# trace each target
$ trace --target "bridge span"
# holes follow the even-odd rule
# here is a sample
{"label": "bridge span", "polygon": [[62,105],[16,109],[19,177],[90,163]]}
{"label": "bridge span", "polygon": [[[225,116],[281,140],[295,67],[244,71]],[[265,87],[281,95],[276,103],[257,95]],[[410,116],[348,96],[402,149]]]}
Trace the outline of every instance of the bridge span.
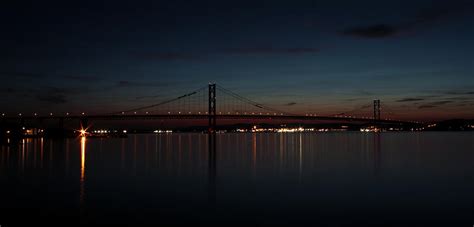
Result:
{"label": "bridge span", "polygon": [[350,115],[351,111],[328,116],[324,116],[315,114],[297,114],[279,110],[251,100],[229,90],[212,83],[196,90],[178,97],[150,105],[143,106],[121,111],[102,114],[94,114],[90,115],[85,113],[76,114],[64,113],[60,114],[52,113],[41,115],[37,113],[31,114],[25,114],[19,113],[12,116],[1,114],[1,123],[8,121],[13,121],[20,122],[31,121],[58,120],[60,127],[63,127],[64,121],[79,120],[82,125],[86,126],[92,121],[125,120],[176,120],[208,120],[209,131],[214,131],[217,125],[218,120],[253,120],[298,121],[306,122],[311,121],[330,121],[343,122],[366,123],[377,125],[422,125],[418,122],[381,118],[381,105],[380,100],[373,100],[373,106],[365,105],[362,109],[373,108],[364,116],[358,116]]}

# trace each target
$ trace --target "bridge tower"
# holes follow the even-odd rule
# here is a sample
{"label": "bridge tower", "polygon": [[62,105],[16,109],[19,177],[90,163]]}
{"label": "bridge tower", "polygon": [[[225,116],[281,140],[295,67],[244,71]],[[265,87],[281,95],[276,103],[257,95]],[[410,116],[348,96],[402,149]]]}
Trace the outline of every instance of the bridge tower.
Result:
{"label": "bridge tower", "polygon": [[380,100],[376,99],[378,100],[374,100],[373,105],[373,116],[374,122],[376,122],[380,120],[381,114],[381,109]]}
{"label": "bridge tower", "polygon": [[208,119],[209,117],[208,128],[209,132],[215,132],[216,124],[216,84],[214,83],[209,83],[208,108]]}

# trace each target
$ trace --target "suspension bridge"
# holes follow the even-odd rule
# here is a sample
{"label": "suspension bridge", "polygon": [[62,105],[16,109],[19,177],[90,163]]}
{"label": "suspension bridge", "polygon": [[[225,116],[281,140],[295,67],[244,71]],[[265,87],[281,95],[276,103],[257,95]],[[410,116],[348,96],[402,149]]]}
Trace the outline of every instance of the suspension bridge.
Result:
{"label": "suspension bridge", "polygon": [[[64,113],[60,114],[52,113],[41,115],[37,113],[29,114],[25,114],[19,113],[13,116],[8,116],[2,113],[2,122],[9,120],[21,121],[55,119],[59,121],[59,125],[62,125],[65,120],[79,120],[82,125],[88,125],[90,121],[99,120],[120,120],[187,119],[196,119],[207,120],[210,133],[216,129],[218,120],[263,120],[320,121],[356,122],[365,123],[371,123],[375,125],[417,125],[421,123],[413,121],[406,121],[382,118],[380,100],[374,100],[372,105],[367,105],[347,112],[330,115],[320,115],[312,113],[298,114],[273,108],[249,99],[214,83],[211,83],[198,89],[174,98],[149,105],[141,106],[124,110],[100,114],[89,115],[83,112],[78,114]],[[362,115],[356,115],[355,112],[365,110],[369,110]]]}

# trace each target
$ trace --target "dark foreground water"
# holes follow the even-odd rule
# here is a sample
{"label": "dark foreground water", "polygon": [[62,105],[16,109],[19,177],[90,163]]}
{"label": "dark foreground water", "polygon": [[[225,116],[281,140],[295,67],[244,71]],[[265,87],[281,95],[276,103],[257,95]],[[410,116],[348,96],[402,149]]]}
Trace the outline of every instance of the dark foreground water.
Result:
{"label": "dark foreground water", "polygon": [[315,133],[217,134],[215,159],[209,157],[208,136],[204,134],[131,135],[124,139],[71,139],[63,140],[25,139],[19,146],[2,147],[0,154],[0,223],[1,227],[24,225],[32,226],[65,225],[164,225],[187,224],[251,225],[259,224],[268,225],[347,226],[360,225],[407,226],[472,226],[474,222],[474,134],[449,132],[401,133]]}

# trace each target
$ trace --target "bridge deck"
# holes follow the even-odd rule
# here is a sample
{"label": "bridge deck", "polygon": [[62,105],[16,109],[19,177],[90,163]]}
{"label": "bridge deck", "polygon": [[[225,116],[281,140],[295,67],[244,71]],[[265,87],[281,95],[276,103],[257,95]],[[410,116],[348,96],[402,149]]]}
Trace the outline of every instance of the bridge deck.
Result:
{"label": "bridge deck", "polygon": [[[47,116],[38,116],[4,117],[2,119],[14,120],[18,120],[22,119],[27,120],[32,120],[36,119],[40,120],[55,119],[69,119],[73,120],[75,119],[104,120],[141,120],[164,119],[208,119],[209,116],[205,114],[135,114],[133,115],[91,115]],[[356,122],[374,122],[374,120],[370,118],[349,117],[327,116],[311,116],[289,115],[258,114],[247,115],[226,114],[218,114],[215,118],[226,120],[238,120],[242,119],[247,120],[296,120],[313,121],[318,120],[333,121]],[[395,124],[416,124],[416,122],[382,119],[377,121],[378,123]]]}

